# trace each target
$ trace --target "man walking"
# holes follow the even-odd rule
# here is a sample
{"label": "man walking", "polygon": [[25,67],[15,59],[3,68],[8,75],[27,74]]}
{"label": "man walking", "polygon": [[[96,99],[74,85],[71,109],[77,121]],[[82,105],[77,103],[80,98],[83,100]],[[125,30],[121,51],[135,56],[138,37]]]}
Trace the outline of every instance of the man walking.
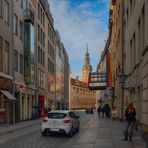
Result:
{"label": "man walking", "polygon": [[98,115],[100,119],[100,114],[102,110],[100,104],[99,107],[97,109]]}

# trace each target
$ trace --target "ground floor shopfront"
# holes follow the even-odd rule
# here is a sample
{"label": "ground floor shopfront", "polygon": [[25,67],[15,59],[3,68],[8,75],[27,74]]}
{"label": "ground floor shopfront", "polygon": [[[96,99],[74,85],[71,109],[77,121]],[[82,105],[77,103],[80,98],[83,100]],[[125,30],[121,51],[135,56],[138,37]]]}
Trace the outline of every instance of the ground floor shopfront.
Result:
{"label": "ground floor shopfront", "polygon": [[12,84],[12,78],[9,76],[0,76],[0,124],[4,124],[4,123],[8,124],[16,122],[15,121],[15,106],[16,98],[13,96],[12,91],[13,93]]}

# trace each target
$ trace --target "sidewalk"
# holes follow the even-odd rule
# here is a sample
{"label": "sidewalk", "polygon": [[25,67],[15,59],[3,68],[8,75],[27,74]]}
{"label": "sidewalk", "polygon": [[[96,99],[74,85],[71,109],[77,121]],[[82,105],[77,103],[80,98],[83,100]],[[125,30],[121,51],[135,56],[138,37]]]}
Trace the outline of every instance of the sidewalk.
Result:
{"label": "sidewalk", "polygon": [[9,125],[5,124],[6,125],[0,125],[0,135],[3,135],[11,132],[16,131],[20,129],[34,125],[41,122],[41,119],[36,119],[38,120],[32,120],[17,122],[19,123]]}
{"label": "sidewalk", "polygon": [[82,132],[82,133],[79,138],[74,144],[72,147],[73,148],[147,148],[146,143],[141,137],[140,133],[136,131],[134,131],[133,142],[125,141],[121,140],[123,139],[124,123],[123,123],[119,121],[112,121],[111,119],[103,118],[99,119],[96,113],[92,116],[92,118],[88,123],[80,132]]}

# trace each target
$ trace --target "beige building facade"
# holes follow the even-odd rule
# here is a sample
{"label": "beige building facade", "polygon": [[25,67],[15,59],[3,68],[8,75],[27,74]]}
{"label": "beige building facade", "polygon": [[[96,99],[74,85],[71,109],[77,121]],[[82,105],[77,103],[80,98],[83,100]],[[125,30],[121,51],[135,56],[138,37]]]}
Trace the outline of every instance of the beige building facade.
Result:
{"label": "beige building facade", "polygon": [[70,109],[82,109],[91,108],[95,108],[96,102],[96,92],[91,90],[89,90],[88,85],[88,83],[78,80],[78,76],[76,79],[71,78],[70,96]]}
{"label": "beige building facade", "polygon": [[132,1],[125,0],[124,3],[124,70],[127,76],[127,78],[125,82],[125,87],[131,88],[130,91],[125,91],[125,99],[127,99],[127,101],[132,101],[137,111],[137,121],[138,119],[140,123],[142,123],[143,128],[148,126],[148,27],[147,29],[148,23],[148,1],[146,0],[139,0],[141,1],[135,0],[137,1],[131,0]]}
{"label": "beige building facade", "polygon": [[89,78],[89,73],[92,72],[92,67],[90,63],[90,59],[88,49],[88,44],[87,47],[85,57],[84,64],[82,68],[82,81],[77,78],[79,77],[76,77],[76,79],[71,78],[70,85],[70,109],[82,109],[91,108],[95,108],[96,104],[96,91],[90,90],[88,86]]}
{"label": "beige building facade", "polygon": [[119,117],[122,118],[123,114],[123,109],[124,103],[123,99],[124,99],[122,87],[122,83],[120,83],[120,81],[119,74],[120,76],[122,72],[123,74],[123,49],[124,51],[123,44],[123,5],[123,0],[119,0],[117,1],[111,0],[110,3],[110,12],[109,25],[109,29],[108,46],[108,50],[109,48],[111,55],[112,53],[113,61],[113,74],[114,80],[113,95],[112,99],[113,105],[117,107],[119,113]]}
{"label": "beige building facade", "polygon": [[118,108],[121,117],[128,102],[133,102],[137,112],[136,118],[141,124],[143,129],[147,129],[148,125],[148,86],[148,76],[147,78],[148,72],[148,44],[148,28],[147,30],[148,22],[148,0],[120,0],[118,1],[111,1],[111,6],[109,26],[109,44],[108,46],[111,50],[114,56],[114,65],[115,87],[114,103]]}
{"label": "beige building facade", "polygon": [[11,1],[5,0],[1,0],[0,3],[0,124],[3,123],[13,123],[14,121],[14,105],[15,99],[13,96],[14,92],[14,88],[12,84],[14,80],[13,65],[12,66],[13,58],[13,28],[13,22],[12,24],[13,16],[13,2]]}

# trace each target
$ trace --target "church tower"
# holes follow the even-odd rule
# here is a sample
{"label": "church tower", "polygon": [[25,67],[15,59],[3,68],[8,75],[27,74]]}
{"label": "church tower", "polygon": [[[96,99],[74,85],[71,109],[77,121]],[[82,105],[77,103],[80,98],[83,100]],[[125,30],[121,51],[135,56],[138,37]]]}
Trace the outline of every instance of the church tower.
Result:
{"label": "church tower", "polygon": [[88,50],[88,44],[87,47],[86,51],[84,64],[82,70],[82,81],[88,83],[89,72],[93,71],[92,70],[92,66],[90,64],[90,60]]}

